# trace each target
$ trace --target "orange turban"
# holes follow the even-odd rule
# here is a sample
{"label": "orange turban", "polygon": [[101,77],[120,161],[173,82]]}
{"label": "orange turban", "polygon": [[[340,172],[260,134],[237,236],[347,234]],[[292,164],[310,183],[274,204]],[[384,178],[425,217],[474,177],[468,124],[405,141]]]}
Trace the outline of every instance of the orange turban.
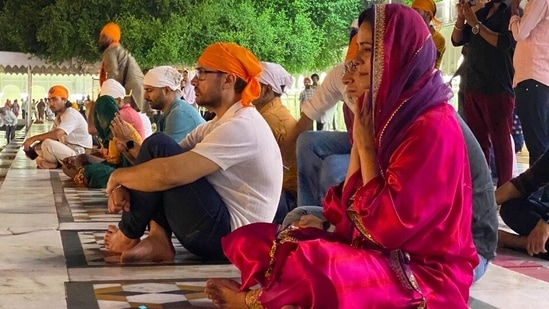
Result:
{"label": "orange turban", "polygon": [[117,24],[113,22],[110,22],[105,25],[101,31],[100,35],[105,35],[109,37],[115,42],[120,42],[121,36],[121,32],[120,28]]}
{"label": "orange turban", "polygon": [[356,55],[358,51],[357,37],[356,33],[352,38],[349,44],[349,45],[346,56],[345,57],[345,62],[347,62],[353,59]]}
{"label": "orange turban", "polygon": [[412,2],[411,8],[423,10],[429,14],[433,22],[437,28],[441,28],[440,27],[442,23],[435,17],[436,7],[434,0],[416,0]]}
{"label": "orange turban", "polygon": [[61,85],[55,85],[51,87],[48,92],[48,98],[58,97],[64,99],[68,99],[69,95],[69,91],[68,90],[65,86]]}
{"label": "orange turban", "polygon": [[247,49],[234,43],[215,43],[208,46],[199,58],[196,64],[216,69],[223,72],[234,74],[243,80],[247,82],[247,86],[243,89],[241,101],[243,106],[250,106],[251,102],[260,96],[261,91],[261,87],[258,79],[261,74],[262,70],[261,64],[257,58]]}

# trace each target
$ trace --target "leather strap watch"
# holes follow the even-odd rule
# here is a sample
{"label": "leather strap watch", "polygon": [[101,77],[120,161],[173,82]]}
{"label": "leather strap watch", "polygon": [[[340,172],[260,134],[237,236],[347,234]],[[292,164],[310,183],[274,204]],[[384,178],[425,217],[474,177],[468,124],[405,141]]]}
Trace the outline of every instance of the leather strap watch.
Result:
{"label": "leather strap watch", "polygon": [[481,22],[479,22],[474,26],[472,27],[471,31],[474,35],[478,35],[480,31]]}

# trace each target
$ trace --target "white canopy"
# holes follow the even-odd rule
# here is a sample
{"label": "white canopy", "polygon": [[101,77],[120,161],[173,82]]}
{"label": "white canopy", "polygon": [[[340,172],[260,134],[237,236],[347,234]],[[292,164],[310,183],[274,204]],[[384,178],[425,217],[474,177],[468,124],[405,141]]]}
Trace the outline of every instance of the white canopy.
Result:
{"label": "white canopy", "polygon": [[89,64],[74,60],[71,60],[60,63],[51,63],[30,54],[14,52],[4,52],[0,51],[0,73],[27,74],[57,74],[62,75],[99,74],[99,63]]}
{"label": "white canopy", "polygon": [[[14,52],[4,52],[0,51],[0,73],[28,74],[28,87],[27,92],[29,97],[32,97],[32,77],[34,74],[57,75],[74,75],[91,74],[89,75],[99,74],[99,63],[93,64],[87,64],[79,61],[71,60],[60,63],[51,63],[30,54]],[[31,117],[26,117],[27,127],[31,125]],[[28,105],[25,110],[30,110]]]}

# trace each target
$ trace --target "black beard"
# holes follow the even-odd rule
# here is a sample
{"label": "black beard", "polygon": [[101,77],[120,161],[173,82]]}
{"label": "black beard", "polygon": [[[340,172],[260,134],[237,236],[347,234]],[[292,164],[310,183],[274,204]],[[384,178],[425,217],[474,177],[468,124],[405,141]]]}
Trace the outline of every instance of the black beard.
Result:
{"label": "black beard", "polygon": [[504,1],[502,0],[490,0],[494,3],[501,3]]}
{"label": "black beard", "polygon": [[111,45],[108,43],[101,43],[101,41],[98,45],[98,49],[100,53],[102,53]]}

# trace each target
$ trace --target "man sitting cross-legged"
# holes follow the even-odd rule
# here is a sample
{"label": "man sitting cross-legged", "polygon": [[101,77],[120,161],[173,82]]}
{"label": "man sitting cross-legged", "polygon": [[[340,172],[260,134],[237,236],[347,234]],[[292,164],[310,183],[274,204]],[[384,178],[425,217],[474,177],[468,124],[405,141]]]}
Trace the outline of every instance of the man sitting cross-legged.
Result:
{"label": "man sitting cross-legged", "polygon": [[[253,101],[256,108],[266,121],[270,127],[280,147],[285,147],[287,144],[283,142],[287,139],[288,135],[295,127],[297,122],[286,107],[282,103],[281,96],[287,88],[291,87],[294,81],[290,74],[279,64],[267,62],[262,62],[262,72],[259,80],[262,89],[260,97]],[[274,223],[281,223],[287,213],[296,207],[297,191],[297,168],[295,156],[295,144],[291,144],[289,149],[281,149],[284,166],[282,192]]]}
{"label": "man sitting cross-legged", "polygon": [[56,114],[54,123],[50,131],[29,137],[23,142],[23,149],[28,152],[32,145],[37,142],[41,143],[41,148],[36,150],[38,156],[36,160],[38,168],[50,169],[58,167],[60,161],[67,157],[73,156],[84,153],[86,148],[92,148],[92,137],[87,131],[87,124],[85,119],[79,112],[72,108],[72,104],[68,101],[69,95],[68,89],[61,85],[55,85],[50,88],[48,92],[48,101],[50,109]]}
{"label": "man sitting cross-legged", "polygon": [[[196,103],[215,112],[216,118],[198,127],[178,144],[164,134],[154,134],[143,142],[133,167],[118,169],[111,174],[106,190],[109,195],[109,210],[114,211],[124,210],[118,227],[110,226],[105,235],[105,244],[107,249],[121,254],[121,261],[157,261],[174,259],[174,249],[170,241],[172,232],[187,250],[205,259],[220,259],[224,257],[220,239],[236,228],[254,222],[271,222],[275,214],[281,190],[282,180],[282,166],[281,155],[270,128],[255,108],[249,106],[260,93],[260,86],[257,78],[261,72],[261,65],[254,55],[244,48],[230,43],[217,43],[207,47],[197,63],[197,74],[192,80],[196,93]],[[147,238],[140,240],[148,224],[151,228]]]}

